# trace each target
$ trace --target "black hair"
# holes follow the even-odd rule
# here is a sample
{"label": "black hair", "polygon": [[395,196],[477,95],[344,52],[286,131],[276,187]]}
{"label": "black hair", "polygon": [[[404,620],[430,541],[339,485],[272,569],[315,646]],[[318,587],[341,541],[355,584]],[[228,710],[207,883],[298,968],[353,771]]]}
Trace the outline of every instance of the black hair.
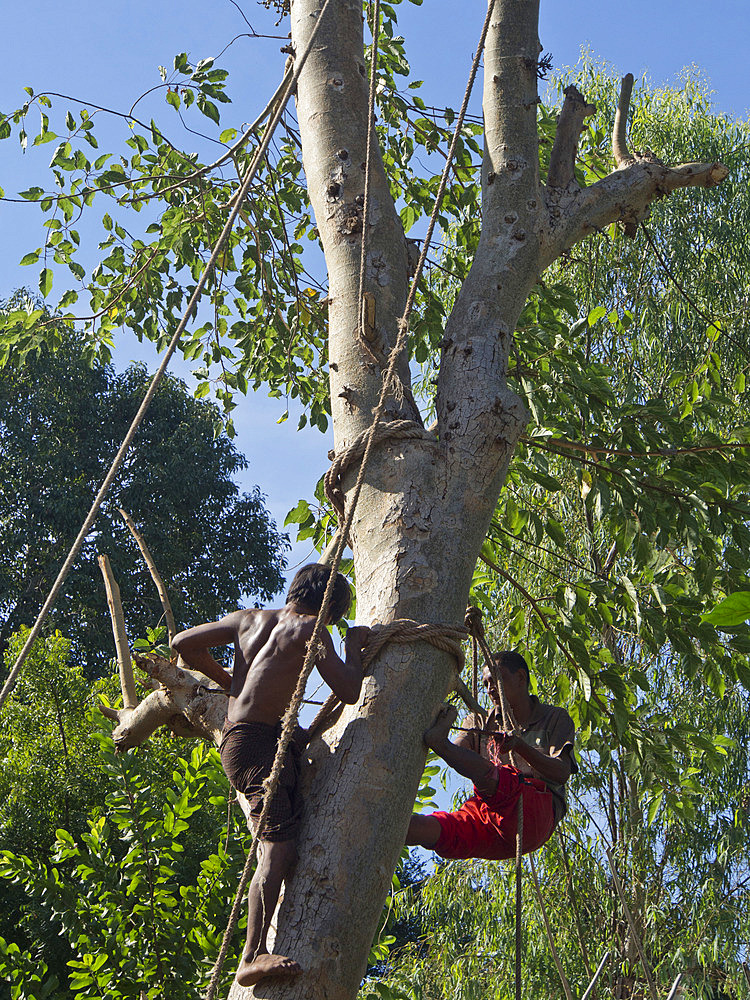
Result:
{"label": "black hair", "polygon": [[495,663],[499,666],[504,666],[509,672],[514,674],[521,670],[525,672],[527,689],[529,685],[530,675],[529,667],[525,659],[521,654],[514,650],[502,650],[494,654]]}
{"label": "black hair", "polygon": [[[313,611],[320,610],[331,573],[331,567],[318,563],[304,565],[297,573],[291,583],[286,599],[288,603],[297,603]],[[351,589],[345,577],[339,573],[334,584],[328,615],[330,622],[337,622],[347,614],[351,605]]]}

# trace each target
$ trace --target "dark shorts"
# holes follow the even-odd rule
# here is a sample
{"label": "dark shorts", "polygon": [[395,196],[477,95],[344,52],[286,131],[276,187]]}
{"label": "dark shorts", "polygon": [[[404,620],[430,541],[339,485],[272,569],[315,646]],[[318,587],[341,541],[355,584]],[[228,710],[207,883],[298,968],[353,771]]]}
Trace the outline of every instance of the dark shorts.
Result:
{"label": "dark shorts", "polygon": [[[231,723],[227,720],[224,725],[220,750],[222,764],[232,787],[245,796],[251,806],[251,819],[256,825],[262,811],[264,795],[263,782],[271,772],[281,732],[281,724],[274,725],[252,722]],[[279,784],[271,802],[266,824],[260,839],[271,842],[292,840],[297,837],[302,816],[303,802],[299,786],[303,745],[298,739],[293,738],[288,748],[281,772]]]}
{"label": "dark shorts", "polygon": [[470,798],[455,812],[436,812],[432,814],[440,822],[441,834],[434,851],[446,859],[478,858],[488,860],[505,860],[515,857],[519,798],[523,795],[523,824],[522,849],[524,853],[535,850],[548,840],[555,827],[554,799],[552,794],[542,780],[524,777],[512,766],[502,765],[498,767],[498,787],[492,798],[485,798],[477,793]]}

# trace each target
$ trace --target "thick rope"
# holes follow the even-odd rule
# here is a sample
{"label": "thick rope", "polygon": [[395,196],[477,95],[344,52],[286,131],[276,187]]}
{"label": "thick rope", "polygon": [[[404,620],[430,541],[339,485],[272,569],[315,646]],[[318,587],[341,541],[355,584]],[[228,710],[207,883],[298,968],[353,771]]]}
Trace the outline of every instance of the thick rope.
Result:
{"label": "thick rope", "polygon": [[[133,420],[77,536],[21,651],[0,692],[0,711],[13,689],[21,669],[49,614],[91,528],[101,505],[129,450],[136,433],[148,410],[186,327],[200,299],[251,186],[259,167],[263,161],[274,132],[296,87],[299,76],[310,50],[308,45],[287,85],[282,97],[236,195],[229,215],[202,274],[184,311],[162,361]],[[321,15],[328,5],[331,0],[326,0]],[[317,32],[317,23],[311,41]],[[272,101],[277,99],[276,93]]]}
{"label": "thick rope", "polygon": [[[341,479],[348,468],[363,456],[372,429],[368,426],[352,443],[339,453],[329,452],[332,464],[324,476],[324,492],[342,521],[344,513],[345,497]],[[384,440],[407,439],[426,439],[428,435],[424,428],[413,420],[399,419],[394,421],[378,423],[373,442],[378,443]]]}
{"label": "thick rope", "polygon": [[475,700],[478,700],[478,644],[475,636],[472,636],[472,694]]}
{"label": "thick rope", "polygon": [[515,1000],[521,1000],[522,996],[522,877],[523,867],[522,863],[523,817],[523,794],[518,797],[518,822],[516,840],[515,872],[516,880],[515,905]]}
{"label": "thick rope", "polygon": [[[387,624],[373,626],[370,640],[362,658],[363,669],[367,671],[386,643],[425,641],[435,647],[451,654],[456,659],[460,673],[465,657],[460,643],[467,638],[466,629],[457,626],[433,624],[420,624],[408,619],[399,619]],[[320,709],[307,731],[307,740],[311,741],[331,727],[337,720],[343,705],[335,694],[331,694]]]}
{"label": "thick rope", "polygon": [[[486,640],[481,611],[473,605],[467,609],[465,620],[466,625],[483,654],[488,669],[495,683],[499,695],[503,727],[506,732],[515,732],[518,728],[516,719],[505,692],[502,676],[496,667],[493,655]],[[515,1000],[521,1000],[522,992],[522,913],[523,831],[524,827],[523,812],[523,795],[521,791],[518,798],[515,865]],[[516,756],[511,750],[509,757],[514,767],[519,770]]]}
{"label": "thick rope", "polygon": [[[337,571],[332,569],[325,592],[323,602],[307,650],[305,661],[293,696],[283,719],[282,731],[270,775],[263,783],[264,791],[263,807],[257,824],[219,952],[204,1000],[214,1000],[220,977],[231,939],[238,921],[244,894],[258,850],[259,838],[265,828],[273,796],[278,785],[284,761],[296,724],[308,677],[312,671],[320,642],[320,636],[330,607]],[[325,0],[304,50],[295,62],[295,70],[276,114],[269,125],[263,142],[253,163],[259,163],[262,155],[264,156],[272,134],[296,85],[306,61],[312,49],[326,12],[332,0]],[[234,201],[237,211],[243,199],[242,194]]]}

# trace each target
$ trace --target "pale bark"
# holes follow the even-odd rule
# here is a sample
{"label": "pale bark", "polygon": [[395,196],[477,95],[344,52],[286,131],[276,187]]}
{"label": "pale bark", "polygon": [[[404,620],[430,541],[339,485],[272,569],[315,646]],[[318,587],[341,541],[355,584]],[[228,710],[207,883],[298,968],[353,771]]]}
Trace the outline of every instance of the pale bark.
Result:
{"label": "pale bark", "polygon": [[621,80],[621,88],[616,111],[613,130],[612,149],[616,167],[619,169],[633,162],[634,158],[628,150],[627,137],[627,122],[634,79],[633,75],[629,73]]}
{"label": "pale bark", "polygon": [[208,684],[205,677],[182,666],[159,657],[136,657],[136,662],[150,677],[157,688],[134,708],[110,709],[106,714],[110,717],[116,712],[118,724],[113,733],[116,750],[122,752],[142,744],[161,726],[167,725],[175,735],[198,737],[210,740],[218,745],[229,699],[226,692]]}
{"label": "pale bark", "polygon": [[[570,85],[565,91],[565,98],[558,122],[554,144],[551,154],[547,182],[548,188],[566,188],[575,180],[575,160],[581,135],[586,118],[595,113],[596,107],[588,103],[576,87]],[[615,134],[618,134],[616,121]]]}
{"label": "pale bark", "polygon": [[135,707],[138,701],[136,693],[131,656],[127,637],[119,587],[112,572],[108,557],[100,554],[98,561],[103,576],[115,643],[124,708],[129,710]]}
{"label": "pale bark", "polygon": [[[436,399],[437,425],[414,440],[382,440],[369,466],[351,534],[356,569],[358,621],[369,624],[401,618],[460,625],[474,565],[496,504],[514,448],[528,416],[506,381],[507,360],[518,315],[544,268],[577,241],[616,220],[633,229],[653,199],[684,185],[718,183],[727,173],[718,163],[669,168],[648,156],[631,158],[609,177],[585,190],[576,183],[573,159],[588,106],[581,95],[567,95],[548,186],[539,181],[537,124],[538,0],[497,0],[484,56],[485,155],[482,170],[482,230],[475,259],[445,328]],[[425,757],[421,736],[455,679],[453,658],[424,644],[386,646],[365,680],[359,704],[347,708],[327,736],[311,745],[299,863],[279,911],[275,950],[298,959],[305,972],[298,980],[261,984],[252,992],[233,986],[230,997],[258,996],[299,1000],[350,1000],[355,996],[402,844]],[[335,449],[338,454],[369,426],[381,387],[382,365],[358,342],[358,290],[367,116],[367,96],[361,0],[335,0],[299,81],[297,109],[307,183],[329,271],[330,379]],[[368,343],[382,345],[381,357],[394,343],[408,288],[410,254],[378,153],[372,165],[365,290],[377,307],[368,311]],[[159,665],[158,678],[170,691],[157,690],[120,725],[119,746],[130,744],[168,712],[215,739],[223,709],[185,670]],[[322,6],[321,0],[294,0],[291,13],[292,46],[302,52]],[[390,399],[386,417],[420,421],[408,392]],[[357,466],[343,474],[344,493],[351,489]],[[398,374],[408,390],[409,367],[403,358]]]}

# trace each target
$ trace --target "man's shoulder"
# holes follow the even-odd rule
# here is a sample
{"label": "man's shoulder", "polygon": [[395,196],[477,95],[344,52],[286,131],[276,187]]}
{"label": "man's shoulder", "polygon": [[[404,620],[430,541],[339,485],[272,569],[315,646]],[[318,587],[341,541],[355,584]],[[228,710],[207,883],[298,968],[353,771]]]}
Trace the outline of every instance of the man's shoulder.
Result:
{"label": "man's shoulder", "polygon": [[254,631],[260,628],[271,628],[278,622],[280,609],[264,609],[253,608],[249,609],[242,609],[234,613],[235,615],[236,626],[239,633],[244,633],[250,630]]}
{"label": "man's shoulder", "polygon": [[539,715],[549,722],[554,722],[559,725],[563,724],[573,726],[573,721],[567,710],[561,707],[543,702],[537,698],[537,711]]}

